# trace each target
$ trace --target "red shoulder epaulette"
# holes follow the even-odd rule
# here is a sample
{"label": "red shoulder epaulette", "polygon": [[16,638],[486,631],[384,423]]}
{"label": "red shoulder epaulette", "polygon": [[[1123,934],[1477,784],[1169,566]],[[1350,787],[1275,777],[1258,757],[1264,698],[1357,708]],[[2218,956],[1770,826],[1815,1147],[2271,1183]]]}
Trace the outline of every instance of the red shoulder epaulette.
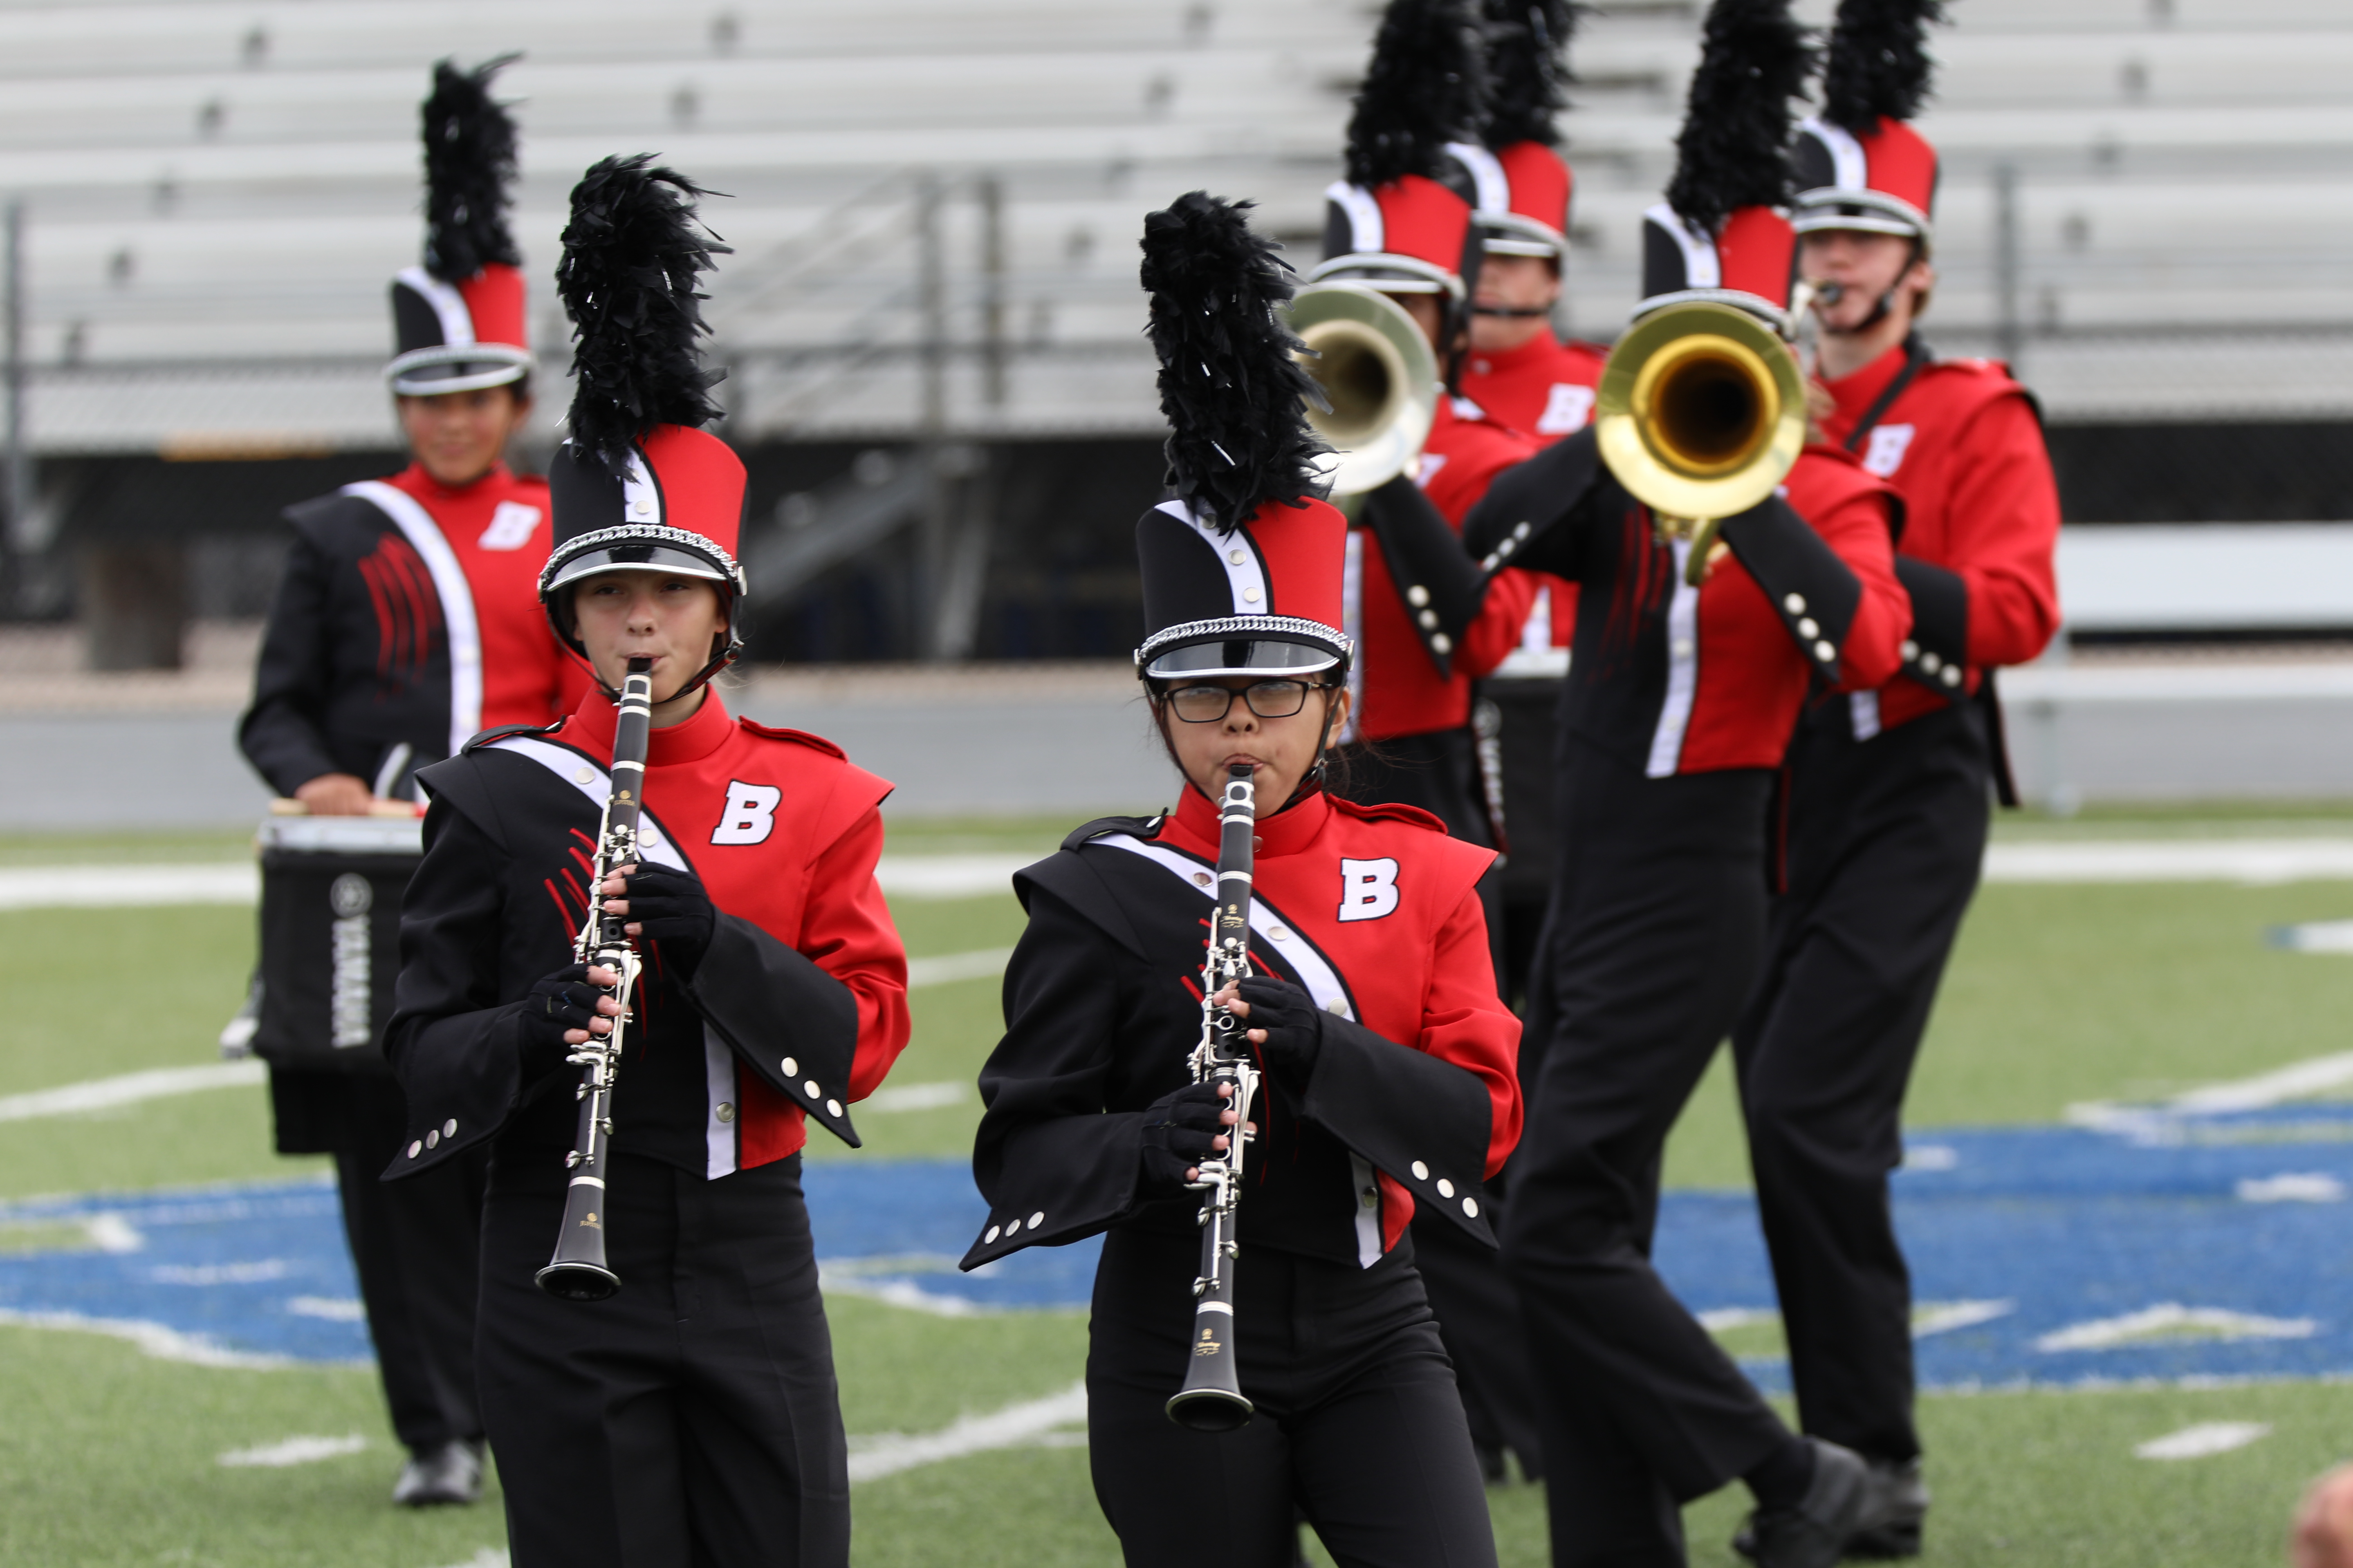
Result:
{"label": "red shoulder epaulette", "polygon": [[1444,837],[1448,834],[1442,820],[1426,809],[1401,803],[1391,803],[1367,805],[1332,795],[1329,798],[1332,808],[1366,822],[1390,822],[1422,828]]}
{"label": "red shoulder epaulette", "polygon": [[839,760],[847,761],[847,753],[839,746],[818,735],[796,730],[762,725],[745,717],[739,717],[737,722],[746,731],[761,737],[801,744]]}

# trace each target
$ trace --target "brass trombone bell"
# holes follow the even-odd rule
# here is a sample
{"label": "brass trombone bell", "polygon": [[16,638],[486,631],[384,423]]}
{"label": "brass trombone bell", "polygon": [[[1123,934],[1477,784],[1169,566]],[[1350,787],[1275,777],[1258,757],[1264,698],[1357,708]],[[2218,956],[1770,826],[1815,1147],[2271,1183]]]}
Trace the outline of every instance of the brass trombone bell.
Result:
{"label": "brass trombone bell", "polygon": [[1620,484],[1652,510],[1662,537],[1694,540],[1687,576],[1697,583],[1718,522],[1763,502],[1788,475],[1805,442],[1806,413],[1804,387],[1794,357],[1773,331],[1742,309],[1712,302],[1693,302],[1660,310],[1635,324],[1616,344],[1605,366],[1597,395],[1596,437],[1600,455]]}
{"label": "brass trombone bell", "polygon": [[1439,392],[1436,359],[1419,324],[1396,302],[1366,285],[1343,280],[1302,288],[1289,303],[1285,321],[1306,347],[1298,360],[1323,390],[1329,411],[1309,407],[1306,419],[1332,451],[1321,461],[1335,497],[1367,492],[1404,471],[1419,456],[1435,416]]}

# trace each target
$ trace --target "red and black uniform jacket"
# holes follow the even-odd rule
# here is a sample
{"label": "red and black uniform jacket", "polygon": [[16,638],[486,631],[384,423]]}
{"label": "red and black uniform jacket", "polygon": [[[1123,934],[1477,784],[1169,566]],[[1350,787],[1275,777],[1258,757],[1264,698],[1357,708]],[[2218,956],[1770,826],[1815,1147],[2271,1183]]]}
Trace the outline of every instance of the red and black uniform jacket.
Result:
{"label": "red and black uniform jacket", "polygon": [[[1549,444],[1584,428],[1591,420],[1599,382],[1606,362],[1606,350],[1580,342],[1564,342],[1547,328],[1519,348],[1503,351],[1473,351],[1465,363],[1461,382],[1463,394],[1496,421]],[[1568,647],[1575,621],[1576,586],[1547,574],[1538,574],[1529,618],[1524,624],[1519,645],[1533,651]]]}
{"label": "red and black uniform jacket", "polygon": [[1562,721],[1571,732],[1651,777],[1780,764],[1810,686],[1873,689],[1892,678],[1911,618],[1894,574],[1892,541],[1902,514],[1892,489],[1834,447],[1808,446],[1778,494],[1722,524],[1722,552],[1698,588],[1684,581],[1690,542],[1660,542],[1651,513],[1607,473],[1589,430],[1569,437],[1498,480],[1466,525],[1465,541],[1491,559],[1550,571],[1580,584],[1580,601]]}
{"label": "red and black uniform jacket", "polygon": [[[1395,1246],[1418,1205],[1430,1205],[1492,1246],[1481,1184],[1515,1147],[1523,1119],[1515,1067],[1520,1025],[1497,999],[1478,883],[1493,854],[1448,837],[1435,818],[1411,806],[1360,806],[1315,793],[1257,825],[1250,960],[1256,972],[1300,985],[1320,1007],[1320,1048],[1305,1084],[1263,1079],[1239,1208],[1242,1243],[1371,1268]],[[1072,833],[1057,854],[1015,878],[1029,918],[1004,982],[1007,1032],[978,1080],[987,1109],[976,1140],[975,1172],[990,1215],[962,1267],[975,1268],[1026,1246],[1067,1244],[1113,1226],[1133,1226],[1194,1243],[1198,1194],[1139,1192],[1145,1112],[1185,1083],[1202,1025],[1201,983],[1219,833],[1215,806],[1188,786],[1173,818],[1099,820]]]}
{"label": "red and black uniform jacket", "polygon": [[1351,523],[1344,580],[1343,628],[1356,647],[1347,682],[1354,696],[1348,731],[1340,739],[1375,741],[1464,727],[1469,721],[1472,681],[1491,672],[1515,646],[1534,597],[1535,584],[1524,573],[1482,574],[1459,542],[1461,521],[1497,474],[1529,457],[1540,444],[1442,395],[1413,480],[1401,478],[1366,494]]}
{"label": "red and black uniform jacket", "polygon": [[412,747],[412,769],[451,756],[480,730],[511,724],[543,725],[569,710],[588,681],[555,642],[537,596],[536,579],[551,548],[549,489],[543,479],[518,478],[501,465],[470,486],[448,489],[414,465],[390,479],[358,483],[287,510],[296,537],[262,642],[253,704],[240,722],[239,742],[255,769],[282,795],[327,773],[346,773],[372,781],[396,745]]}
{"label": "red and black uniform jacket", "polygon": [[[713,692],[689,721],[650,733],[640,836],[646,859],[697,875],[719,912],[714,934],[690,979],[649,944],[616,1088],[612,1149],[716,1177],[792,1155],[806,1142],[805,1117],[856,1145],[847,1109],[879,1085],[909,1037],[904,952],[873,874],[884,837],[878,807],[892,787],[817,737],[732,720]],[[550,730],[486,737],[427,773],[426,851],[403,903],[401,973],[385,1047],[408,1100],[411,1131],[387,1177],[407,1175],[493,1136],[501,1160],[562,1162],[575,1139],[579,1070],[519,1026],[531,985],[568,963],[587,908],[589,868],[609,780],[615,708],[593,690],[571,717]]]}
{"label": "red and black uniform jacket", "polygon": [[1983,360],[1934,361],[1916,337],[1849,375],[1826,384],[1838,406],[1824,426],[1832,441],[1855,452],[1865,468],[1891,482],[1905,505],[1895,570],[1913,603],[1913,628],[1904,646],[1901,675],[1875,691],[1855,693],[1851,700],[1858,740],[1936,710],[1978,690],[1991,667],[2022,663],[2040,656],[2060,624],[2053,558],[2061,518],[2055,481],[2033,400],[2000,363]]}

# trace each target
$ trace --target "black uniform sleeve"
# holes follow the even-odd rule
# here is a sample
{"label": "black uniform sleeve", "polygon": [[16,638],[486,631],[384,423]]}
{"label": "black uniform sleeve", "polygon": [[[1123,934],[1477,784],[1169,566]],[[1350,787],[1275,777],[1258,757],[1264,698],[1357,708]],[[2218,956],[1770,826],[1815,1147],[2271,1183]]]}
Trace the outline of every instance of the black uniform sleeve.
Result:
{"label": "black uniform sleeve", "polygon": [[1393,584],[1403,599],[1407,616],[1441,679],[1451,677],[1451,655],[1480,612],[1490,577],[1465,554],[1460,535],[1427,495],[1402,473],[1366,495],[1361,516],[1377,542]]}
{"label": "black uniform sleeve", "polygon": [[861,1146],[845,1105],[858,1044],[859,1016],[856,998],[850,989],[807,957],[746,920],[720,911],[710,943],[686,991],[704,1019],[744,1063],[850,1147]]}
{"label": "black uniform sleeve", "polygon": [[1769,598],[1785,628],[1811,668],[1825,679],[1837,679],[1840,654],[1862,600],[1862,584],[1855,573],[1784,499],[1777,495],[1722,523],[1721,538]]}
{"label": "black uniform sleeve", "polygon": [[1327,1013],[1319,1016],[1320,1045],[1303,1103],[1303,1112],[1415,1194],[1419,1208],[1434,1206],[1467,1233],[1492,1247],[1497,1245],[1487,1216],[1478,1208],[1493,1118],[1489,1092],[1475,1074],[1443,1059],[1392,1042],[1360,1024]]}
{"label": "black uniform sleeve", "polygon": [[1483,573],[1490,575],[1506,567],[1546,572],[1574,582],[1582,578],[1589,551],[1593,506],[1603,473],[1593,429],[1590,425],[1496,476],[1484,496],[1466,516],[1461,542]]}
{"label": "black uniform sleeve", "polygon": [[958,1266],[968,1270],[1029,1245],[1067,1243],[1101,1231],[1127,1217],[1137,1204],[1144,1112],[1108,1112],[1115,1041],[1122,1023],[1117,977],[1124,957],[1119,945],[1055,894],[1032,886],[1028,899],[1029,921],[1008,966],[1004,990],[1007,1032],[978,1077],[986,1111],[976,1140],[975,1177],[991,1209],[987,1226]]}
{"label": "black uniform sleeve", "polygon": [[506,847],[438,790],[425,821],[425,852],[404,897],[400,933],[402,965],[384,1047],[407,1100],[410,1133],[385,1175],[387,1181],[416,1173],[498,1132],[535,1079],[545,1079],[564,1058],[525,1064],[520,1017],[526,1001],[499,1001]]}
{"label": "black uniform sleeve", "polygon": [[333,660],[328,620],[331,563],[308,537],[298,533],[268,620],[258,662],[253,704],[240,720],[238,743],[250,763],[278,795],[290,796],[304,783],[339,770],[324,734]]}
{"label": "black uniform sleeve", "polygon": [[1895,557],[1895,574],[1910,597],[1913,612],[1912,630],[1901,648],[1903,672],[1949,699],[1958,699],[1967,672],[1968,600],[1967,583],[1957,573],[1922,560],[1900,554]]}

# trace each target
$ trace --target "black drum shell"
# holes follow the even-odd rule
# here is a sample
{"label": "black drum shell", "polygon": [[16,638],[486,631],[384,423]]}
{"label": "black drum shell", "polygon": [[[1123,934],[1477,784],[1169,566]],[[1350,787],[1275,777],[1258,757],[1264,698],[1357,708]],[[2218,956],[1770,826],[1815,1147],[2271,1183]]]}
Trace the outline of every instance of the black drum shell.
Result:
{"label": "black drum shell", "polygon": [[380,1041],[391,1014],[399,965],[398,929],[403,894],[420,858],[418,851],[293,847],[265,843],[260,851],[261,895],[259,920],[261,996],[252,1050],[275,1068],[389,1077]]}

